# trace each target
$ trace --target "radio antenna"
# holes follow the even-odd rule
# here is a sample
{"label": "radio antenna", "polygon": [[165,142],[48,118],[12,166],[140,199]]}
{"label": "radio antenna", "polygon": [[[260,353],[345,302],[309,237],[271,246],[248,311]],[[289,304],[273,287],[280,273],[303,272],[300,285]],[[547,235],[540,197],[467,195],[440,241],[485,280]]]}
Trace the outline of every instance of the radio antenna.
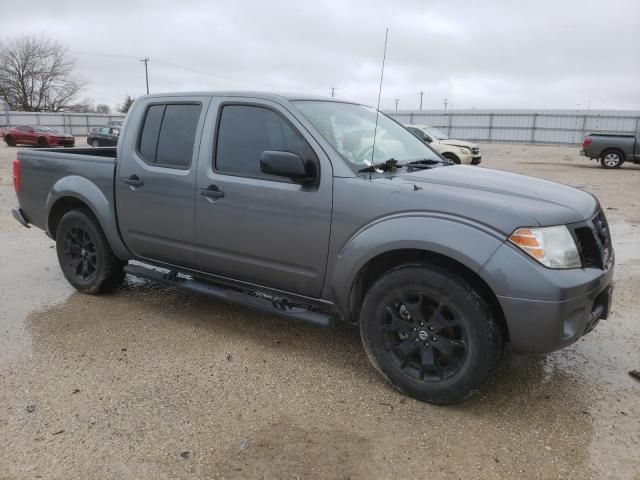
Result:
{"label": "radio antenna", "polygon": [[375,125],[374,132],[374,136],[372,149],[371,162],[372,166],[374,163],[374,158],[376,142],[377,130],[379,111],[380,107],[381,93],[383,81],[386,56],[389,27],[386,28],[385,37],[384,50],[383,55],[381,71],[378,99],[377,103]]}

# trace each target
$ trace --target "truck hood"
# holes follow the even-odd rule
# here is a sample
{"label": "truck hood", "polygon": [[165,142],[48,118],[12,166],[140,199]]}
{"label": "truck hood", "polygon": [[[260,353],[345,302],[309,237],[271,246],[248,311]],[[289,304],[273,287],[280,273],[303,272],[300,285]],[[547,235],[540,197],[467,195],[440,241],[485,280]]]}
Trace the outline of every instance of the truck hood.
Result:
{"label": "truck hood", "polygon": [[454,146],[471,148],[475,148],[479,146],[478,145],[474,143],[462,140],[454,139],[448,139],[444,140],[440,140],[439,142],[443,144]]}
{"label": "truck hood", "polygon": [[597,199],[590,194],[572,187],[527,176],[483,168],[463,166],[448,166],[396,175],[392,180],[400,180],[395,185],[396,189],[399,185],[409,194],[417,194],[425,204],[427,209],[449,213],[473,219],[509,234],[516,228],[528,226],[549,226],[580,222],[592,217],[598,207]]}

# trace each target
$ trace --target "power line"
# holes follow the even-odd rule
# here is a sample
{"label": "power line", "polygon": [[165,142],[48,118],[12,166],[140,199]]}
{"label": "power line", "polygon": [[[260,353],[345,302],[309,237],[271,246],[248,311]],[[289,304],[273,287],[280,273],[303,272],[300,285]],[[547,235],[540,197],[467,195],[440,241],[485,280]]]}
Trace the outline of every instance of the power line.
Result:
{"label": "power line", "polygon": [[[190,72],[219,81],[223,81],[244,84],[248,84],[270,89],[277,89],[304,91],[313,91],[318,92],[325,89],[322,87],[305,87],[289,86],[280,84],[257,82],[252,80],[233,77],[224,76],[212,73],[203,69],[199,68],[190,67],[167,60],[154,56],[154,62],[167,65],[179,69]],[[77,55],[90,56],[112,57],[115,58],[132,59],[141,58],[133,55],[102,53],[104,52],[85,51],[71,50],[71,52]]]}

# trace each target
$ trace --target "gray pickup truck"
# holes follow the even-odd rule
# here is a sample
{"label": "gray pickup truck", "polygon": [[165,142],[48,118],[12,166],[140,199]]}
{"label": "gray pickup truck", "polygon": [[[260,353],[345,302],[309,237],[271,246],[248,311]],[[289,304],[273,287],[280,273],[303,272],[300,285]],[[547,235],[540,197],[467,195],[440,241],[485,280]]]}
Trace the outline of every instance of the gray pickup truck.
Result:
{"label": "gray pickup truck", "polygon": [[12,213],[23,226],[36,225],[55,239],[62,272],[78,291],[94,294],[115,288],[129,274],[323,326],[339,321],[359,325],[362,341],[371,362],[396,388],[420,400],[441,404],[459,403],[481,387],[495,369],[506,341],[517,354],[550,352],[575,342],[609,314],[615,258],[604,213],[595,196],[567,186],[514,174],[451,164],[395,121],[372,108],[349,102],[262,94],[221,92],[140,96],[129,112],[116,148],[20,150],[14,165],[14,182],[19,204]]}
{"label": "gray pickup truck", "polygon": [[590,134],[585,137],[581,146],[580,155],[593,159],[599,160],[602,167],[608,169],[621,167],[625,161],[631,161],[634,163],[640,163],[640,132],[636,135],[610,134]]}

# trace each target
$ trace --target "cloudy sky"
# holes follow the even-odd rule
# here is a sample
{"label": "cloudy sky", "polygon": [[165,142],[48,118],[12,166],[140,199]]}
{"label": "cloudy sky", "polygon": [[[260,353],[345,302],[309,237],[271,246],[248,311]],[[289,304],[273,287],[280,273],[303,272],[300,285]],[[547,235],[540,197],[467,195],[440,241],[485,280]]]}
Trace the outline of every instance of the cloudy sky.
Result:
{"label": "cloudy sky", "polygon": [[392,0],[264,1],[258,0],[192,1],[141,0],[94,2],[70,0],[30,0],[18,8],[3,8],[0,17],[0,39],[22,34],[43,34],[64,44],[77,60],[78,72],[89,81],[86,94],[98,103],[118,104],[127,93],[135,97],[144,93],[144,68],[138,59],[148,56],[151,92],[196,90],[243,89],[329,95],[333,86],[337,96],[376,105],[385,27],[390,29],[381,107],[392,108],[397,97],[400,109],[418,108],[420,90],[424,91],[424,108],[442,108],[445,97],[453,108],[590,108],[640,109],[640,0],[484,0],[480,1]]}

